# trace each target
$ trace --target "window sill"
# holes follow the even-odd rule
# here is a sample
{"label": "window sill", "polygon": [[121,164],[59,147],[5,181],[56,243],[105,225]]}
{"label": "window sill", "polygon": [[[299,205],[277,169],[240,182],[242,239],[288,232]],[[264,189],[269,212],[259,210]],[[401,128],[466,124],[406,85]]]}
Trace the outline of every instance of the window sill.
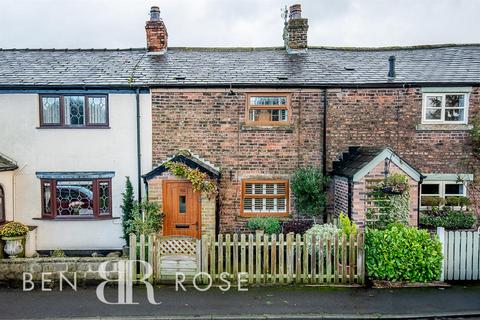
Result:
{"label": "window sill", "polygon": [[466,131],[474,129],[472,125],[464,124],[417,124],[416,129],[418,131]]}
{"label": "window sill", "polygon": [[77,126],[79,127],[71,126],[39,126],[35,128],[38,129],[65,129],[69,130],[74,129],[111,129],[111,127],[109,126]]}
{"label": "window sill", "polygon": [[292,125],[261,125],[247,124],[243,123],[241,126],[241,130],[244,131],[276,131],[293,132],[294,126]]}
{"label": "window sill", "polygon": [[51,221],[57,221],[55,222],[62,221],[99,221],[112,220],[116,220],[121,219],[121,217],[117,217],[107,216],[105,217],[71,217],[51,218],[32,218],[32,220]]}
{"label": "window sill", "polygon": [[264,217],[289,217],[289,213],[240,213],[240,215],[239,216],[243,218]]}

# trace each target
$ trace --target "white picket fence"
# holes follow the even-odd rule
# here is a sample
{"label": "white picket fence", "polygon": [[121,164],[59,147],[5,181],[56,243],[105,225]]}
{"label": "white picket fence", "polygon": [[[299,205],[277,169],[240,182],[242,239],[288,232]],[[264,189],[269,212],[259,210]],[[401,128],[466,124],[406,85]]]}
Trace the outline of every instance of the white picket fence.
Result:
{"label": "white picket fence", "polygon": [[480,231],[446,231],[441,227],[437,229],[437,233],[441,242],[442,242],[444,259],[442,273],[440,281],[449,280],[480,280]]}

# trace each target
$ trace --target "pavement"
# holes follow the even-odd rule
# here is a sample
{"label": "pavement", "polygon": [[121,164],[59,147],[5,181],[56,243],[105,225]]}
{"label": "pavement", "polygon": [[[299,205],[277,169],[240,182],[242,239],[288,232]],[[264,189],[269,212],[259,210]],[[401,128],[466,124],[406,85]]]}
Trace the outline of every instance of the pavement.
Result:
{"label": "pavement", "polygon": [[[454,286],[446,288],[413,288],[391,289],[304,287],[268,287],[250,288],[245,292],[239,292],[233,286],[230,291],[224,292],[215,287],[205,292],[196,291],[193,287],[186,287],[186,292],[180,291],[176,292],[174,287],[155,287],[155,300],[161,304],[153,305],[148,302],[145,287],[133,287],[133,301],[139,303],[135,305],[111,305],[102,303],[97,299],[95,287],[79,288],[76,292],[66,286],[62,292],[57,289],[47,292],[36,289],[26,293],[19,289],[0,288],[0,319],[152,319],[372,319],[408,319],[431,318],[440,319],[452,317],[476,317],[480,319],[480,286]],[[108,287],[104,289],[107,301],[114,301],[118,296],[117,287]]]}

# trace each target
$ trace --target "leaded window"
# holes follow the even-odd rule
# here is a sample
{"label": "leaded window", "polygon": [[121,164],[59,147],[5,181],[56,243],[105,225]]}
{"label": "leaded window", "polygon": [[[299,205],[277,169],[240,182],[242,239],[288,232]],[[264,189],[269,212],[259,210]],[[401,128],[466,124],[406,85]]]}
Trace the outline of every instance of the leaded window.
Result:
{"label": "leaded window", "polygon": [[40,98],[40,123],[41,127],[64,127],[68,128],[95,127],[108,127],[108,100],[106,95],[42,95]]}
{"label": "leaded window", "polygon": [[47,180],[42,180],[42,215],[47,218],[96,218],[102,216],[111,216],[112,209],[111,202],[111,179],[49,179]]}
{"label": "leaded window", "polygon": [[242,214],[247,216],[262,215],[288,215],[288,202],[289,196],[288,181],[280,180],[247,180],[242,182]]}
{"label": "leaded window", "polygon": [[259,125],[284,125],[289,123],[290,111],[290,94],[247,94],[247,123]]}

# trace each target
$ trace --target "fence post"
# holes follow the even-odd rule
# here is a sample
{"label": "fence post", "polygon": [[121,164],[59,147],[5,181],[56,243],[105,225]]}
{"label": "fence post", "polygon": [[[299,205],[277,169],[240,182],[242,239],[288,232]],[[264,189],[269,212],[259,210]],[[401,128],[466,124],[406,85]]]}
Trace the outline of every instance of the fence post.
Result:
{"label": "fence post", "polygon": [[[132,233],[129,236],[129,260],[137,261],[137,250],[136,235]],[[131,267],[132,266],[131,274],[133,281],[137,281],[136,263],[130,263]]]}
{"label": "fence post", "polygon": [[440,240],[442,247],[442,259],[441,270],[440,281],[444,281],[445,277],[445,271],[446,251],[446,246],[447,248],[445,241],[445,231],[443,227],[437,227],[437,234]]}
{"label": "fence post", "polygon": [[152,273],[151,274],[149,278],[149,282],[152,283],[154,282],[154,276],[155,272],[154,263],[154,238],[154,234],[149,234],[148,237],[148,253],[147,260],[150,267]]}

